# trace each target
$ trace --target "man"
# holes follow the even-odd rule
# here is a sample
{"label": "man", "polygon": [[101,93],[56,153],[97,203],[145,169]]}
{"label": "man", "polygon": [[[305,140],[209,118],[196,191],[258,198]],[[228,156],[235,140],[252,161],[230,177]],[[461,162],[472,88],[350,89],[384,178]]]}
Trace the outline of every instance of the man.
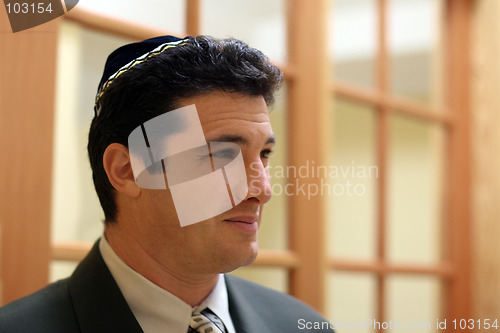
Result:
{"label": "man", "polygon": [[94,182],[105,216],[105,234],[95,245],[70,278],[55,283],[30,296],[12,303],[0,310],[0,332],[216,332],[283,333],[304,331],[305,323],[316,323],[316,331],[330,331],[327,322],[311,309],[293,298],[224,273],[251,263],[257,255],[257,233],[264,204],[269,201],[271,190],[266,166],[275,143],[267,108],[281,82],[281,73],[262,53],[233,38],[222,41],[207,37],[179,39],[171,36],[164,36],[120,47],[108,57],[96,99],[95,116],[90,127],[88,148]]}

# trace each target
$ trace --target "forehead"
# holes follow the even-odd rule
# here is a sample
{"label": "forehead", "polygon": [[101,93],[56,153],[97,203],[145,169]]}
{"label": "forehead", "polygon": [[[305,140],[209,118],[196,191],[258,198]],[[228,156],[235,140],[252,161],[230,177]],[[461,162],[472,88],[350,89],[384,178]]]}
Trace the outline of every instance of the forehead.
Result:
{"label": "forehead", "polygon": [[221,135],[233,134],[244,135],[251,135],[260,134],[268,136],[272,134],[267,105],[262,96],[249,96],[238,93],[216,92],[183,99],[180,102],[181,106],[185,106],[195,104],[202,128],[208,141],[214,136]]}

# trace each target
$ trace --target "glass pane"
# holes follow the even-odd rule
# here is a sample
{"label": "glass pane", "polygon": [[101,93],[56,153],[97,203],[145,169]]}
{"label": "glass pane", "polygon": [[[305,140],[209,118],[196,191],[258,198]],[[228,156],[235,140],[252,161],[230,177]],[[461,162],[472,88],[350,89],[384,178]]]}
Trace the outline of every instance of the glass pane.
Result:
{"label": "glass pane", "polygon": [[332,156],[333,165],[330,169],[331,180],[334,184],[333,193],[329,196],[328,215],[328,247],[329,254],[338,257],[344,257],[360,259],[370,259],[374,257],[376,242],[375,236],[376,206],[376,194],[378,171],[376,161],[375,138],[375,116],[373,110],[364,106],[340,100],[335,101],[333,132],[330,139],[334,142]]}
{"label": "glass pane", "polygon": [[66,21],[62,21],[59,34],[56,97],[54,158],[52,212],[52,240],[73,240],[94,241],[102,232],[103,213],[93,186],[91,172],[86,149],[90,122],[94,113],[93,109],[95,96],[106,58],[114,49],[130,41],[122,38],[118,38],[85,29],[80,26]]}
{"label": "glass pane", "polygon": [[259,232],[259,247],[269,249],[288,249],[287,197],[283,190],[287,180],[284,174],[280,172],[286,165],[287,158],[286,154],[287,146],[286,138],[287,134],[286,127],[287,112],[285,103],[287,94],[285,86],[276,96],[276,101],[274,106],[270,108],[270,118],[273,130],[276,140],[276,144],[270,162],[271,187],[273,195],[271,200],[266,204],[264,208],[261,226]]}
{"label": "glass pane", "polygon": [[285,62],[286,58],[286,13],[284,0],[263,0],[243,1],[221,0],[203,1],[202,12],[202,33],[206,34],[219,38],[234,37],[245,41],[251,46],[260,50],[272,60],[276,61]]}
{"label": "glass pane", "polygon": [[54,282],[62,278],[65,278],[71,275],[75,269],[78,263],[77,262],[73,262],[58,260],[51,260],[50,264],[49,265],[49,280],[50,282]]}
{"label": "glass pane", "polygon": [[267,287],[286,293],[288,292],[288,273],[287,269],[282,268],[270,267],[261,267],[245,266],[247,267],[242,267],[230,273],[231,274],[254,282]]}
{"label": "glass pane", "polygon": [[441,92],[440,57],[442,53],[440,39],[440,11],[442,4],[440,0],[389,0],[388,17],[388,36],[391,70],[390,76],[392,92],[396,94],[428,104],[439,104]]}
{"label": "glass pane", "polygon": [[391,321],[394,332],[416,332],[420,333],[427,332],[436,332],[436,321],[441,318],[440,293],[441,295],[440,282],[437,278],[429,277],[400,276],[396,275],[387,278],[386,303],[387,322]]}
{"label": "glass pane", "polygon": [[376,7],[375,8],[376,1],[370,0],[334,0],[332,8],[331,21],[333,24],[329,27],[334,30],[330,32],[331,39],[330,48],[330,53],[334,63],[334,76],[337,81],[343,81],[369,87],[374,87],[375,69],[375,61],[377,34]]}
{"label": "glass pane", "polygon": [[174,34],[184,34],[185,28],[185,0],[168,0],[170,1],[156,0],[126,1],[120,0],[86,0],[78,2],[78,7],[88,9],[98,13],[104,14],[108,16],[146,25],[161,29]]}
{"label": "glass pane", "polygon": [[388,258],[393,261],[404,261],[417,262],[426,264],[439,262],[440,256],[440,229],[443,199],[443,179],[444,131],[440,126],[418,121],[402,116],[391,116],[390,121],[390,139],[388,151],[388,245]]}
{"label": "glass pane", "polygon": [[375,331],[367,323],[368,320],[375,318],[376,314],[376,278],[370,274],[360,273],[333,272],[329,274],[328,279],[329,293],[327,297],[327,312],[326,317],[334,327],[335,331],[340,333],[344,332],[361,333],[371,333]]}

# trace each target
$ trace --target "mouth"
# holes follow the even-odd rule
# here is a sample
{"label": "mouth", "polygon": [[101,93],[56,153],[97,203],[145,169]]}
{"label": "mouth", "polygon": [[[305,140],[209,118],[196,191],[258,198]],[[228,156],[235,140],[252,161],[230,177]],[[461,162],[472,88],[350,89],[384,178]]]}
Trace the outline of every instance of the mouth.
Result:
{"label": "mouth", "polygon": [[256,215],[249,215],[247,216],[242,216],[232,217],[224,220],[224,221],[231,222],[250,223],[248,224],[255,223],[256,223],[258,219],[258,216]]}
{"label": "mouth", "polygon": [[239,228],[239,229],[248,233],[254,233],[258,231],[258,216],[254,215],[251,215],[247,216],[239,216],[228,218],[223,221],[229,223],[233,226]]}

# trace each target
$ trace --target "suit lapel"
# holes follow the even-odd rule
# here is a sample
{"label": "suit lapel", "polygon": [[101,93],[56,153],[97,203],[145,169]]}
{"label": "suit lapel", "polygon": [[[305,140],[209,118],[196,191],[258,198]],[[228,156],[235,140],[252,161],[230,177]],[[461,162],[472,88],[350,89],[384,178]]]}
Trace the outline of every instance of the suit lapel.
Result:
{"label": "suit lapel", "polygon": [[238,280],[231,276],[225,274],[226,280],[226,284],[228,295],[229,309],[234,326],[237,333],[256,333],[272,332],[272,329],[263,322],[261,317],[255,312],[254,307],[260,304],[253,304],[249,298],[248,293],[245,293],[245,288],[239,285]]}
{"label": "suit lapel", "polygon": [[69,289],[78,322],[82,333],[107,332],[122,332],[139,333],[143,332],[141,328],[127,304],[117,285],[103,260],[99,250],[97,241],[92,249],[85,259],[81,262],[69,280]]}

